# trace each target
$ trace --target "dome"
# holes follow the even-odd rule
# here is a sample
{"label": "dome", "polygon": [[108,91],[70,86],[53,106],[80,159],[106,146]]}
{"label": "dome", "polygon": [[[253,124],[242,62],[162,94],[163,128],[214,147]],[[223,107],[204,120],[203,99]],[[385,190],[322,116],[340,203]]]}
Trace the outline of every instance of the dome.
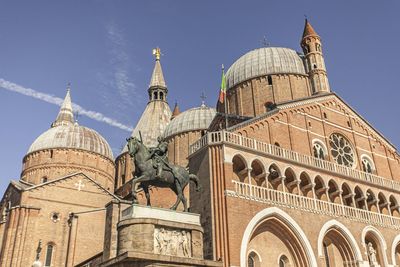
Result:
{"label": "dome", "polygon": [[204,130],[208,128],[216,114],[216,110],[214,108],[206,107],[204,104],[200,107],[193,108],[181,113],[172,120],[167,126],[164,132],[164,137],[167,138],[175,135],[180,133],[197,130]]}
{"label": "dome", "polygon": [[65,148],[80,149],[88,151],[99,154],[113,160],[113,156],[112,151],[109,145],[105,139],[98,133],[94,130],[79,125],[77,123],[69,125],[61,125],[51,128],[42,134],[33,142],[28,151],[27,154],[37,151],[45,149],[58,148]]}
{"label": "dome", "polygon": [[226,73],[227,88],[230,88],[237,84],[250,79],[256,77],[274,74],[295,74],[306,75],[303,61],[296,51],[287,48],[277,47],[265,47],[253,50],[245,54],[233,63]]}

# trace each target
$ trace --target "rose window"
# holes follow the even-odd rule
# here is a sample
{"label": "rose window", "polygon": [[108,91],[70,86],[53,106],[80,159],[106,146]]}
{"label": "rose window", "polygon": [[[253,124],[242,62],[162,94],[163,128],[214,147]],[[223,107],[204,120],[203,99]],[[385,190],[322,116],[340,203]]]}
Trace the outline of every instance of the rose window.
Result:
{"label": "rose window", "polygon": [[340,134],[335,133],[330,136],[330,138],[329,142],[331,149],[331,153],[336,163],[349,167],[353,167],[355,163],[354,158],[354,153],[352,148],[348,140]]}

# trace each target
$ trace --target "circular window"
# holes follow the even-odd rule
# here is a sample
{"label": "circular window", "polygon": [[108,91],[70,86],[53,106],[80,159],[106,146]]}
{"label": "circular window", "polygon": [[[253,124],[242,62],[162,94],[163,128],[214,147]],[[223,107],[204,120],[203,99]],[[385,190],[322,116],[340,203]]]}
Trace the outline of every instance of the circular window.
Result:
{"label": "circular window", "polygon": [[332,156],[336,162],[337,163],[341,165],[343,165],[347,167],[351,167],[355,166],[354,155],[354,153],[351,145],[349,141],[343,136],[339,134],[335,133],[330,136],[329,143],[331,148],[331,152]]}
{"label": "circular window", "polygon": [[60,219],[60,214],[58,212],[55,212],[51,213],[50,219],[54,222],[58,222]]}

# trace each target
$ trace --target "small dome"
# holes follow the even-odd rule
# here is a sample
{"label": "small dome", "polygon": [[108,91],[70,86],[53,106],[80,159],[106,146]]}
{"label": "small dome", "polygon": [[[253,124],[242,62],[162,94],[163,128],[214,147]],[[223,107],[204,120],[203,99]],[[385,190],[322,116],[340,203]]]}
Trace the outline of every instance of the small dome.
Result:
{"label": "small dome", "polygon": [[180,133],[197,130],[204,130],[208,129],[208,128],[216,114],[216,109],[212,108],[203,105],[200,107],[193,108],[181,113],[172,120],[167,126],[164,132],[164,137],[167,138],[175,135]]}
{"label": "small dome", "polygon": [[279,47],[265,47],[253,50],[245,54],[232,64],[226,73],[227,88],[230,88],[237,84],[256,77],[274,74],[295,74],[306,75],[303,61],[297,53],[297,52],[291,49]]}
{"label": "small dome", "polygon": [[79,125],[75,123],[76,124],[65,125],[61,125],[51,128],[42,134],[33,142],[28,151],[27,154],[37,151],[45,149],[58,148],[72,148],[86,150],[92,152],[97,153],[106,157],[113,160],[113,156],[112,151],[109,145],[105,139],[98,133],[94,130]]}

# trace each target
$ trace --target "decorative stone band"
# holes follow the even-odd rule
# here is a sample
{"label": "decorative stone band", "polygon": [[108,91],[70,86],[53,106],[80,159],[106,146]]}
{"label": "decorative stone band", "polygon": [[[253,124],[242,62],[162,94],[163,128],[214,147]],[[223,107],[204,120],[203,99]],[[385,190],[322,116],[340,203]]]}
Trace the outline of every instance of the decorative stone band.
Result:
{"label": "decorative stone band", "polygon": [[331,162],[323,160],[310,156],[305,155],[286,149],[281,148],[267,143],[261,142],[255,139],[242,136],[234,133],[223,131],[212,132],[205,135],[190,146],[189,156],[195,153],[204,147],[210,145],[227,144],[243,148],[249,149],[257,153],[267,154],[266,155],[285,159],[294,163],[310,166],[324,171],[342,175],[354,179],[360,180],[366,183],[381,186],[388,189],[400,192],[400,182],[395,181],[372,174],[368,173]]}
{"label": "decorative stone band", "polygon": [[160,208],[143,206],[139,205],[133,205],[126,209],[122,211],[122,220],[127,219],[135,218],[137,219],[141,218],[146,219],[154,219],[167,221],[171,222],[182,223],[201,226],[200,221],[200,215],[192,213],[184,212],[172,211],[174,210]]}
{"label": "decorative stone band", "polygon": [[229,196],[242,198],[254,201],[286,207],[293,207],[304,211],[318,214],[322,214],[334,217],[342,217],[367,224],[370,224],[393,229],[400,230],[400,218],[351,207],[343,205],[306,197],[262,187],[236,181],[231,181],[234,183],[235,191],[226,190],[226,195]]}

